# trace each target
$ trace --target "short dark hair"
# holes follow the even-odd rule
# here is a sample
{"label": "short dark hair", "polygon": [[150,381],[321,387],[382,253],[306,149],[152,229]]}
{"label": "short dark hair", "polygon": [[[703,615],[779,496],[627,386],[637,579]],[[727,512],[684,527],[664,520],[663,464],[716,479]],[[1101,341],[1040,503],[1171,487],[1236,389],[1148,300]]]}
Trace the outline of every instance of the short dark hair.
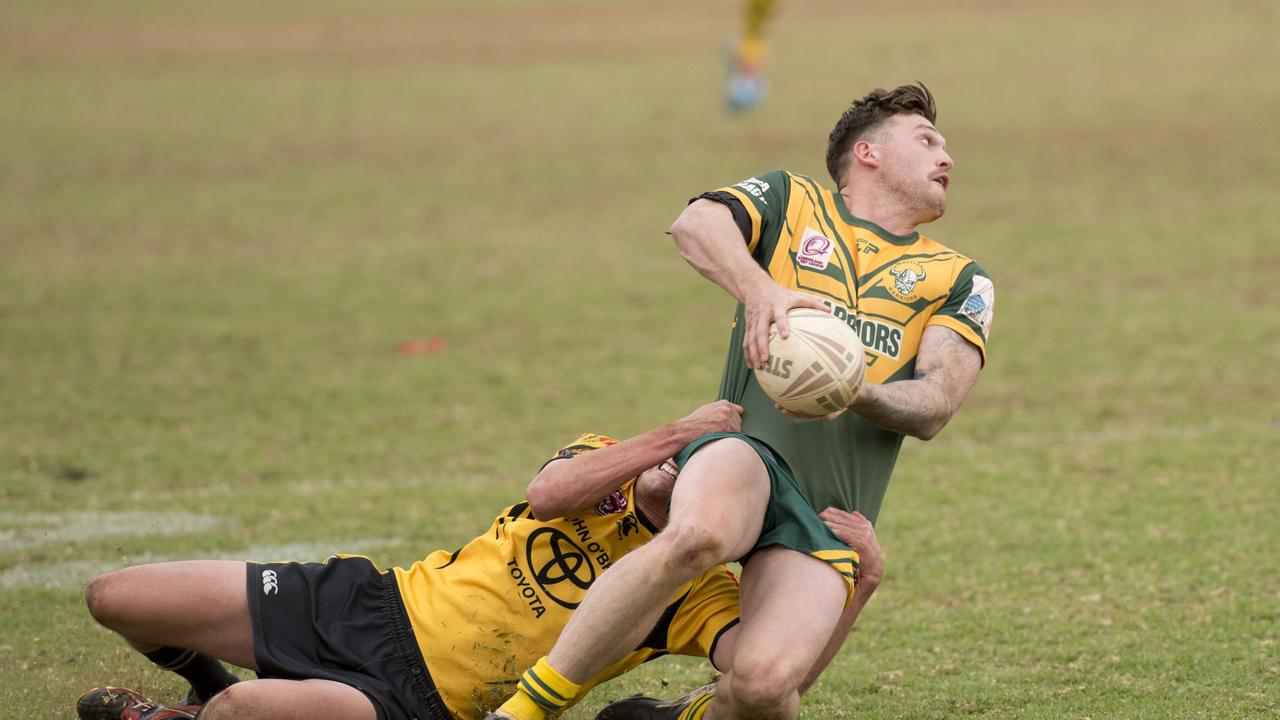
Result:
{"label": "short dark hair", "polygon": [[838,121],[830,134],[826,158],[827,170],[838,187],[841,183],[845,157],[856,142],[868,136],[870,132],[890,117],[901,114],[918,114],[923,116],[931,123],[936,122],[936,108],[933,96],[924,83],[900,86],[890,91],[875,89],[860,100],[855,100]]}

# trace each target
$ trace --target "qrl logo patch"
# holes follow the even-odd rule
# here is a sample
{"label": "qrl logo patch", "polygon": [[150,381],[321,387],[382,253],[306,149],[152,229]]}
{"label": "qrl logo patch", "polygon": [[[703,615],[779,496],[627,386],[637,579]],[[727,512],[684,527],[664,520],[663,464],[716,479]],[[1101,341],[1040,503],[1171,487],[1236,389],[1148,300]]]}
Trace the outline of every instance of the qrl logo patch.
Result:
{"label": "qrl logo patch", "polygon": [[815,270],[823,270],[827,268],[834,245],[833,241],[827,238],[811,228],[806,229],[796,255],[796,262],[805,267]]}

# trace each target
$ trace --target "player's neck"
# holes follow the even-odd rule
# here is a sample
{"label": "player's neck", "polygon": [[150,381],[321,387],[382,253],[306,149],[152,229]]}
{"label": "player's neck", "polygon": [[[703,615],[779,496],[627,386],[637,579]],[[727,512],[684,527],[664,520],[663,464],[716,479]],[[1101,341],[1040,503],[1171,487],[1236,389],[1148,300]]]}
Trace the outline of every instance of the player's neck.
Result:
{"label": "player's neck", "polygon": [[652,493],[646,492],[643,484],[637,484],[634,496],[638,511],[656,527],[664,528],[668,521],[667,510],[669,495],[659,498]]}
{"label": "player's neck", "polygon": [[868,221],[895,235],[906,236],[916,231],[918,224],[915,220],[916,213],[884,193],[854,193],[852,186],[847,185],[839,191],[842,200],[852,215],[862,220]]}

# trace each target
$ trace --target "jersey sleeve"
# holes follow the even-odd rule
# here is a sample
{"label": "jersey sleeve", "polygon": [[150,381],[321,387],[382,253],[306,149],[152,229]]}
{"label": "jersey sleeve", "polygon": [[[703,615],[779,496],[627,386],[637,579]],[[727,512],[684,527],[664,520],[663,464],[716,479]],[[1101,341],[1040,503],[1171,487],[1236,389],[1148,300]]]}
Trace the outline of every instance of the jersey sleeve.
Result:
{"label": "jersey sleeve", "polygon": [[765,230],[781,223],[785,214],[790,185],[789,173],[781,170],[775,170],[747,179],[735,184],[702,194],[697,199],[706,199],[722,203],[729,208],[747,244],[748,251],[754,255]]}
{"label": "jersey sleeve", "polygon": [[698,657],[711,657],[717,644],[725,632],[739,622],[739,596],[737,579],[727,567],[721,565],[710,570],[697,578],[677,610],[668,629],[667,648],[670,653]]}
{"label": "jersey sleeve", "polygon": [[994,286],[987,272],[975,262],[971,262],[961,270],[944,304],[932,315],[927,324],[944,326],[955,331],[979,349],[984,366],[987,359],[986,346],[992,323],[995,303]]}

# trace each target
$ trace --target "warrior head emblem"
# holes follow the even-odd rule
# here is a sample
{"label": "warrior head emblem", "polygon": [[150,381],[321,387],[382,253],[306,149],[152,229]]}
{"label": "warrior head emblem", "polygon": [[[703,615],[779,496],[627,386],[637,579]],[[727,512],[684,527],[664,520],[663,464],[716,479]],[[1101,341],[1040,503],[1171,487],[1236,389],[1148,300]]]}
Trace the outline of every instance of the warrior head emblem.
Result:
{"label": "warrior head emblem", "polygon": [[916,283],[925,279],[926,275],[925,270],[921,267],[918,274],[915,269],[907,268],[900,270],[890,269],[889,273],[893,276],[895,283],[895,287],[900,294],[905,296],[910,294],[914,291]]}

